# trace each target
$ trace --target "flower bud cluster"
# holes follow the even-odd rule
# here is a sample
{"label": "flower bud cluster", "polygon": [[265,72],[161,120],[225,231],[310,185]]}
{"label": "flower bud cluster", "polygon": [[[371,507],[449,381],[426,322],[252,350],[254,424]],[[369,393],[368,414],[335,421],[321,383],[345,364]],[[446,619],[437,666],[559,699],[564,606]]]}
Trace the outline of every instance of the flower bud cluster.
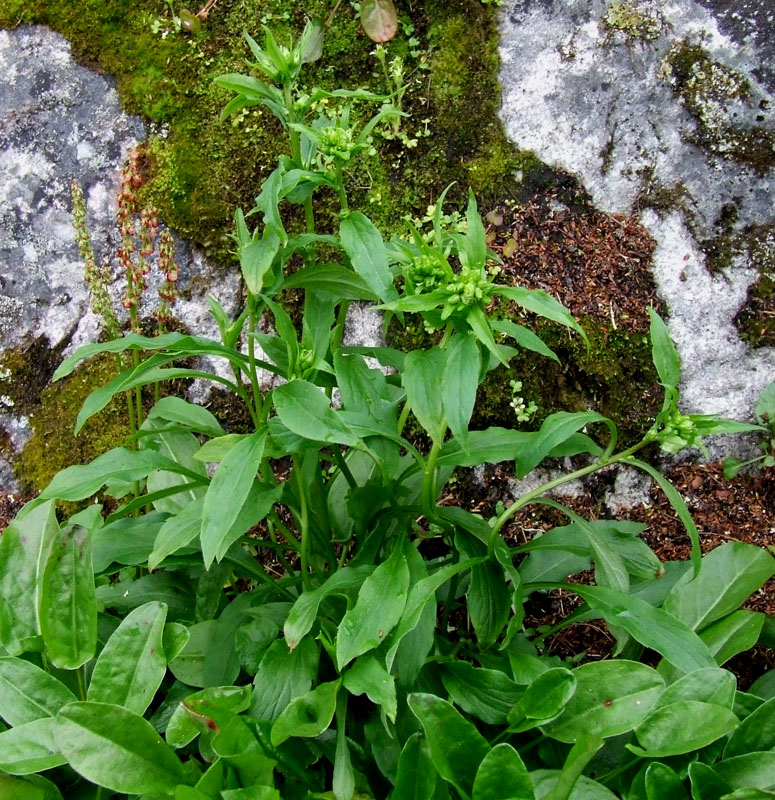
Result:
{"label": "flower bud cluster", "polygon": [[483,276],[480,269],[463,267],[459,274],[455,276],[455,280],[447,284],[446,290],[449,294],[441,317],[446,320],[452,313],[464,311],[468,307],[476,304],[487,305],[490,301],[493,290],[493,284]]}
{"label": "flower bud cluster", "polygon": [[433,255],[427,254],[421,254],[415,258],[412,264],[406,271],[405,276],[408,284],[415,294],[428,293],[440,288],[448,276],[449,266]]}
{"label": "flower bud cluster", "polygon": [[324,162],[328,164],[339,162],[344,163],[349,161],[356,151],[356,143],[353,136],[353,131],[348,127],[340,127],[331,125],[323,128],[319,131],[319,137],[318,150]]}
{"label": "flower bud cluster", "polygon": [[688,416],[683,414],[676,409],[670,418],[665,424],[659,435],[660,446],[663,451],[672,454],[677,453],[686,447],[700,444],[700,437],[697,431],[693,420]]}

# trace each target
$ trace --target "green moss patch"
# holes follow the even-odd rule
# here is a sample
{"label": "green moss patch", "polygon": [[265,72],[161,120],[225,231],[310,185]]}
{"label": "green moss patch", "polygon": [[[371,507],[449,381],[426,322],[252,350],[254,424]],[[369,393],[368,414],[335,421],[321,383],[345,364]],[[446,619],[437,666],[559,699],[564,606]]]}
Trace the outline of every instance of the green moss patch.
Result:
{"label": "green moss patch", "polygon": [[117,397],[101,412],[87,422],[77,438],[73,433],[77,415],[87,395],[97,386],[103,385],[118,373],[116,363],[112,356],[105,355],[94,358],[80,367],[68,378],[50,386],[41,393],[35,406],[28,413],[33,434],[14,462],[16,476],[25,491],[31,491],[43,489],[58,471],[73,464],[87,463],[106,451],[123,443],[129,433],[126,404],[123,396]]}

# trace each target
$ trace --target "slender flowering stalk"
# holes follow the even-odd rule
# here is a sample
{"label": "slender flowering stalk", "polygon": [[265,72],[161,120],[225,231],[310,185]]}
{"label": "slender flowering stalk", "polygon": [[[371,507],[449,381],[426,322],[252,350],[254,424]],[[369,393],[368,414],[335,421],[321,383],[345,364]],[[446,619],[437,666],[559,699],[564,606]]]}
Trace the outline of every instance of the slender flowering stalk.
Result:
{"label": "slender flowering stalk", "polygon": [[160,307],[152,313],[158,322],[159,333],[163,333],[173,318],[171,310],[175,303],[178,295],[177,286],[179,271],[179,266],[175,260],[176,254],[174,241],[169,230],[165,229],[160,235],[158,266],[160,270],[164,275],[164,280],[158,291],[160,299]]}
{"label": "slender flowering stalk", "polygon": [[91,243],[91,239],[86,223],[86,204],[82,189],[78,182],[74,180],[71,186],[71,190],[73,206],[73,221],[79,253],[84,262],[84,278],[90,293],[90,303],[92,311],[101,317],[104,330],[109,341],[119,336],[119,324],[107,288],[110,278],[108,270],[97,266],[95,255]]}

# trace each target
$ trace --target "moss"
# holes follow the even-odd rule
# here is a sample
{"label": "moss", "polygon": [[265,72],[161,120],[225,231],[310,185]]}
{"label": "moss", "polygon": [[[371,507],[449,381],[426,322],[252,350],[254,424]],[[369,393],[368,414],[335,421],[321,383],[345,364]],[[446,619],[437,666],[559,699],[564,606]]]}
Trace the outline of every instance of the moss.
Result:
{"label": "moss", "polygon": [[[558,356],[560,363],[528,351],[521,351],[510,363],[510,369],[499,367],[489,372],[479,389],[471,429],[482,429],[492,426],[511,428],[520,427],[510,404],[513,398],[510,380],[522,381],[520,394],[526,403],[535,402],[539,409],[530,422],[520,426],[526,429],[539,427],[545,418],[558,410],[575,411],[593,409],[613,420],[620,429],[621,443],[627,445],[639,441],[661,406],[662,394],[651,358],[651,346],[648,334],[614,329],[610,322],[587,318],[581,322],[591,342],[588,349],[578,336],[569,334],[565,328],[549,323],[538,324],[533,327]],[[388,344],[399,349],[428,348],[438,341],[438,333],[429,335],[416,315],[407,315],[407,325],[403,328],[394,322],[388,332]]]}
{"label": "moss", "polygon": [[[284,134],[270,113],[254,110],[225,123],[218,116],[230,95],[212,84],[215,75],[242,70],[248,52],[240,33],[245,26],[260,39],[260,24],[267,23],[281,41],[301,31],[306,15],[328,15],[332,5],[324,0],[300,4],[287,0],[224,0],[214,7],[197,37],[187,36],[174,28],[167,5],[159,0],[10,0],[0,12],[0,26],[11,27],[21,21],[45,23],[69,39],[76,60],[115,76],[124,108],[152,123],[155,132],[147,146],[147,183],[142,192],[159,207],[164,220],[182,235],[203,247],[210,259],[232,264],[229,235],[236,206],[250,207],[259,186],[284,150]],[[388,57],[401,56],[414,76],[405,100],[406,128],[412,137],[419,131],[433,131],[433,136],[421,136],[413,150],[398,141],[378,141],[380,156],[357,165],[352,175],[352,204],[365,206],[380,226],[390,231],[402,229],[404,216],[422,211],[451,180],[459,183],[449,200],[462,199],[469,183],[485,199],[497,197],[520,166],[516,152],[507,141],[498,122],[497,35],[493,11],[478,0],[435,0],[420,7],[407,1],[398,4],[404,28],[388,46]],[[375,45],[361,32],[355,13],[343,3],[327,33],[323,58],[304,72],[306,85],[327,88],[366,86],[376,91],[385,92],[384,79],[370,53]],[[330,219],[322,208],[319,217],[323,224]]]}
{"label": "moss", "polygon": [[106,451],[121,444],[129,434],[124,397],[118,396],[101,412],[86,423],[77,438],[73,434],[77,415],[86,397],[95,387],[107,383],[117,372],[115,360],[112,356],[104,355],[94,358],[80,367],[68,378],[51,386],[43,391],[36,406],[29,415],[33,435],[15,459],[14,467],[17,478],[24,489],[29,491],[43,489],[58,471],[73,464],[87,463]]}
{"label": "moss", "polygon": [[736,316],[734,321],[741,338],[752,347],[775,346],[775,224],[749,226],[740,237],[740,243],[738,247],[746,252],[752,265],[759,271],[760,277],[749,289],[747,300]]}
{"label": "moss", "polygon": [[610,5],[603,19],[604,26],[611,31],[620,31],[630,40],[638,40],[649,41],[658,38],[663,28],[663,20],[651,9],[640,8],[637,4],[629,2],[615,2]]}
{"label": "moss", "polygon": [[737,114],[733,107],[753,108],[753,87],[749,79],[737,71],[719,62],[714,61],[702,47],[683,41],[671,48],[662,64],[662,74],[697,121],[695,140],[698,145],[723,158],[731,159],[754,169],[759,175],[763,175],[775,165],[775,131],[760,124],[742,127],[731,122]]}

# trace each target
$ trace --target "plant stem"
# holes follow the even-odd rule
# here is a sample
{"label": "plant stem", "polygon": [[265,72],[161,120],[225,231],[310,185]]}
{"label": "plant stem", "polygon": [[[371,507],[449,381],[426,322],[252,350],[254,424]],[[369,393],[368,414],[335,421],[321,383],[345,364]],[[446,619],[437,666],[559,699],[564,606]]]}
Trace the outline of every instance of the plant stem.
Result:
{"label": "plant stem", "polygon": [[349,214],[350,209],[349,208],[346,192],[344,187],[343,172],[342,164],[336,163],[337,191],[341,207],[341,211],[345,215]]}
{"label": "plant stem", "polygon": [[260,390],[256,365],[255,348],[255,341],[254,337],[249,335],[256,331],[257,317],[255,306],[257,300],[253,295],[249,295],[248,300],[249,305],[248,338],[248,353],[250,369],[250,380],[255,411],[254,420],[254,424],[258,425],[258,421],[263,419],[263,403]]}
{"label": "plant stem", "polygon": [[332,350],[335,349],[340,348],[343,340],[346,323],[346,320],[350,305],[350,301],[342,301],[340,304],[336,324],[332,341]]}
{"label": "plant stem", "polygon": [[401,435],[404,427],[408,418],[411,408],[409,403],[405,402],[398,420],[397,429],[397,433]]}
{"label": "plant stem", "polygon": [[294,455],[293,458],[294,475],[298,494],[300,507],[299,514],[299,523],[301,538],[300,556],[301,560],[301,569],[302,577],[305,589],[310,590],[312,587],[309,569],[310,543],[309,520],[309,513],[305,488],[301,474],[301,464],[298,456]]}
{"label": "plant stem", "polygon": [[446,432],[446,424],[440,437],[434,441],[425,466],[422,490],[422,505],[425,516],[430,519],[434,514],[436,494],[436,462],[441,449],[444,436]]}
{"label": "plant stem", "polygon": [[535,499],[559,486],[597,471],[607,466],[625,461],[633,453],[649,443],[645,439],[635,445],[608,459],[602,457],[593,463],[589,465],[553,479],[520,497],[507,509],[500,515],[492,529],[488,546],[488,554],[492,555],[495,543],[504,524],[516,514],[518,510],[529,504]]}
{"label": "plant stem", "polygon": [[351,488],[357,488],[358,485],[343,455],[338,446],[334,445],[332,449],[333,458],[342,474],[350,487]]}
{"label": "plant stem", "polygon": [[77,674],[78,682],[79,692],[81,699],[85,701],[87,698],[87,690],[86,686],[84,670],[84,665],[76,670]]}

